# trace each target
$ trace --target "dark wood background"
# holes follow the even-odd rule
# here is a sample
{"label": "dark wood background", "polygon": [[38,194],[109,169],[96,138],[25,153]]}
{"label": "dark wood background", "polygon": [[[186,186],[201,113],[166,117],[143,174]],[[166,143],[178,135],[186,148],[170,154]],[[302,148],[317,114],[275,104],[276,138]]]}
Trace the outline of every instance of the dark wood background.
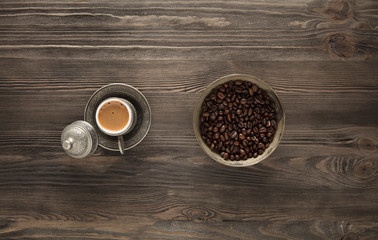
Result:
{"label": "dark wood background", "polygon": [[[378,2],[374,0],[358,1],[341,0],[235,1],[140,1],[22,1],[0,1],[0,239],[266,239],[273,240],[295,239],[378,240]],[[269,158],[254,166],[246,168],[232,168],[221,165],[207,157],[196,142],[192,128],[192,112],[197,99],[208,84],[217,78],[232,73],[250,74],[264,80],[277,91],[284,104],[287,120],[286,129],[280,146]],[[151,105],[153,120],[151,130],[143,142],[123,156],[99,148],[94,156],[79,160],[68,157],[60,147],[60,133],[67,124],[83,118],[84,107],[91,94],[100,87],[113,82],[123,82],[135,86],[144,93]]]}

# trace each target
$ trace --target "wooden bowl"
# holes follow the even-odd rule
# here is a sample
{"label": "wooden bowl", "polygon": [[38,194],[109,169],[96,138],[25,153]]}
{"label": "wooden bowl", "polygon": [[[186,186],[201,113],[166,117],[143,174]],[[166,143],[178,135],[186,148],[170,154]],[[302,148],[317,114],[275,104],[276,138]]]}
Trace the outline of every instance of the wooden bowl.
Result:
{"label": "wooden bowl", "polygon": [[[205,90],[199,98],[194,110],[193,119],[193,126],[195,135],[200,145],[206,154],[213,159],[218,162],[225,165],[235,167],[244,167],[253,165],[263,160],[269,156],[277,147],[282,137],[284,131],[285,123],[285,116],[283,108],[281,103],[277,95],[274,91],[269,85],[262,81],[252,76],[239,74],[232,74],[220,78],[211,83]],[[250,82],[256,85],[260,88],[266,91],[271,99],[275,104],[277,127],[273,140],[268,148],[264,152],[264,153],[256,158],[249,158],[245,160],[225,160],[217,153],[212,151],[206,144],[201,137],[200,128],[200,123],[201,107],[206,97],[214,88],[232,80],[241,80]]]}

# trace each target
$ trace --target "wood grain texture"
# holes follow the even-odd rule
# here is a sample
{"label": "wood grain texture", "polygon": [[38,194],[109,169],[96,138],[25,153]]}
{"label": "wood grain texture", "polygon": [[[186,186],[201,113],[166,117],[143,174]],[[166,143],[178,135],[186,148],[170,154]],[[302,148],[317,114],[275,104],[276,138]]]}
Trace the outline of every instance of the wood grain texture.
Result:
{"label": "wood grain texture", "polygon": [[[365,240],[378,240],[378,90],[377,45],[378,5],[376,1],[323,0],[317,1],[168,1],[81,1],[73,2],[39,1],[0,2],[0,239],[239,239],[300,240],[304,239]],[[276,90],[284,105],[287,122],[282,142],[270,157],[257,165],[246,168],[228,168],[207,158],[196,142],[192,128],[192,112],[199,96],[209,83],[220,77],[232,73],[250,74],[264,80]],[[60,133],[66,125],[83,117],[83,110],[91,94],[100,87],[113,82],[123,82],[133,85],[144,93],[151,105],[152,127],[144,141],[124,156],[99,148],[93,156],[79,160],[68,157],[60,147]]]}

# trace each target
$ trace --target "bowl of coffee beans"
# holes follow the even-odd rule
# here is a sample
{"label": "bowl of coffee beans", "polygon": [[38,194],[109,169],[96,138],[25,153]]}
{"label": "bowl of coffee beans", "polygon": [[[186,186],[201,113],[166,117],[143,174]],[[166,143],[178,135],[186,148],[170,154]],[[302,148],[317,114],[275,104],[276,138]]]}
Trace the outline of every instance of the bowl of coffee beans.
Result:
{"label": "bowl of coffee beans", "polygon": [[216,161],[227,166],[242,167],[253,165],[268,157],[277,147],[282,137],[285,124],[285,114],[281,103],[277,95],[269,85],[262,81],[249,75],[233,74],[218,79],[209,85],[205,90],[199,99],[194,111],[193,118],[193,126],[196,137],[200,145],[207,155]]}

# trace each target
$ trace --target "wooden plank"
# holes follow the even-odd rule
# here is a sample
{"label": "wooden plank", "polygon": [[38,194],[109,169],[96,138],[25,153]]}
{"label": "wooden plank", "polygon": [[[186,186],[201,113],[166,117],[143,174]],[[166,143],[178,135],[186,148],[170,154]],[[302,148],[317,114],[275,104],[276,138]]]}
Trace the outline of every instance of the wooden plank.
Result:
{"label": "wooden plank", "polygon": [[148,61],[120,60],[113,60],[103,59],[99,60],[65,59],[19,59],[9,58],[0,60],[0,92],[3,96],[11,94],[48,94],[52,91],[65,95],[84,95],[88,97],[101,86],[114,82],[123,82],[133,85],[147,94],[155,93],[155,97],[162,93],[181,93],[189,96],[195,95],[203,91],[206,86],[221,76],[234,73],[242,73],[255,76],[265,81],[275,89],[279,95],[284,94],[289,97],[293,94],[300,94],[316,96],[318,94],[327,94],[337,100],[339,96],[332,94],[365,93],[377,93],[377,79],[378,72],[375,61],[350,62],[338,61],[331,62],[307,61],[284,62],[280,61],[241,61],[237,59],[210,61],[205,60],[199,61],[153,60]]}
{"label": "wooden plank", "polygon": [[226,59],[278,61],[315,60],[329,61],[334,58],[351,60],[374,59],[377,51],[377,19],[374,13],[375,1],[366,1],[358,4],[345,0],[333,2],[309,1],[295,1],[282,3],[262,1],[258,2],[200,1],[182,3],[177,1],[155,2],[100,3],[90,5],[80,2],[63,5],[54,2],[41,4],[0,3],[0,28],[2,32],[0,39],[0,57],[36,58],[123,59],[148,60],[152,59],[169,60],[214,60]]}
{"label": "wooden plank", "polygon": [[[342,236],[349,236],[349,239],[355,239],[356,233],[347,233],[351,231],[360,233],[360,239],[374,239],[375,235],[376,227],[370,223],[366,222],[330,221],[325,220],[295,221],[277,221],[273,220],[263,223],[258,221],[242,222],[201,222],[198,219],[196,222],[180,221],[166,221],[152,220],[147,218],[133,217],[114,219],[113,216],[100,214],[101,215],[87,215],[92,217],[92,220],[98,217],[98,221],[81,221],[71,222],[66,220],[72,216],[52,216],[49,220],[45,219],[40,219],[37,223],[28,221],[21,221],[17,222],[11,221],[3,222],[5,230],[0,236],[9,239],[46,239],[53,234],[55,239],[124,239],[207,239],[215,240],[232,239],[247,239],[251,240],[264,239],[272,240],[281,239],[289,239],[302,240],[304,234],[310,239],[320,239],[324,240],[333,239],[341,239]],[[62,221],[67,221],[67,226],[65,229],[61,228]],[[125,225],[123,220],[132,220],[129,224]],[[295,230],[288,232],[282,231],[282,229],[290,229]],[[9,228],[16,229],[13,231],[5,231]],[[74,217],[79,221],[79,216]],[[367,225],[368,229],[363,229]]]}

